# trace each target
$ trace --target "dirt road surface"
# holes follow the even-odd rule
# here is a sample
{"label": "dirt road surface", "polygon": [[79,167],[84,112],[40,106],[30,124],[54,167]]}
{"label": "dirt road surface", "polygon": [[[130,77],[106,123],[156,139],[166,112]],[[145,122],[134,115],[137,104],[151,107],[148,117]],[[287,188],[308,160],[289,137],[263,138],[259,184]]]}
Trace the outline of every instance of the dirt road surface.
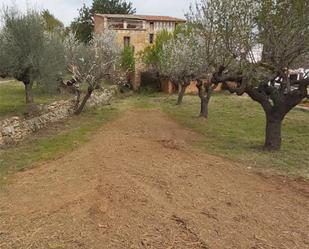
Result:
{"label": "dirt road surface", "polygon": [[199,139],[198,135],[176,123],[159,111],[151,110],[130,110],[117,119],[104,126],[89,143],[57,160],[45,163],[31,170],[19,173],[13,176],[8,187],[0,193],[0,249],[55,249],[87,249],[146,249],[150,248],[161,249],[223,249],[228,248],[261,249],[280,248],[284,249],[309,248],[309,187],[307,183],[276,177],[267,177],[251,172],[246,165],[238,165],[226,159],[208,155],[193,148],[190,144]]}

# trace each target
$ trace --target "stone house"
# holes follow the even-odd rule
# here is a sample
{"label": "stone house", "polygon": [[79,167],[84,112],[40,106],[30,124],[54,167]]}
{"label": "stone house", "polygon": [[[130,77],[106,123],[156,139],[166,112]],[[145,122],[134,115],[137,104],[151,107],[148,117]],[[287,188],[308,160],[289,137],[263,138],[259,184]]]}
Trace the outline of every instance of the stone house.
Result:
{"label": "stone house", "polygon": [[291,70],[289,71],[289,75],[291,80],[300,80],[304,78],[305,77],[309,77],[309,65],[304,65],[304,66],[297,69]]}
{"label": "stone house", "polygon": [[[117,37],[117,42],[122,46],[129,45],[133,46],[136,55],[141,52],[147,47],[155,42],[156,36],[160,31],[165,30],[173,32],[178,25],[187,22],[183,19],[175,18],[176,17],[162,16],[138,15],[103,14],[96,14],[94,17],[94,29],[96,34],[102,33],[105,29],[110,28],[115,29]],[[136,62],[136,68],[132,83],[134,89],[136,90],[140,87],[141,83],[141,66]]]}

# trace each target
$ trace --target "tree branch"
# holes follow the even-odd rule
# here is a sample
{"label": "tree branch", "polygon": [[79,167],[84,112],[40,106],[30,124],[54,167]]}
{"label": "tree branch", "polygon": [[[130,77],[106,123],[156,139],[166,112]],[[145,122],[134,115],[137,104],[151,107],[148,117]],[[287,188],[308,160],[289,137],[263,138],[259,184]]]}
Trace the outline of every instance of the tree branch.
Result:
{"label": "tree branch", "polygon": [[260,89],[256,87],[247,86],[246,88],[246,92],[251,98],[252,99],[257,102],[261,104],[263,108],[266,113],[270,113],[272,109],[272,105],[270,103],[268,99],[268,97],[265,93],[265,92]]}

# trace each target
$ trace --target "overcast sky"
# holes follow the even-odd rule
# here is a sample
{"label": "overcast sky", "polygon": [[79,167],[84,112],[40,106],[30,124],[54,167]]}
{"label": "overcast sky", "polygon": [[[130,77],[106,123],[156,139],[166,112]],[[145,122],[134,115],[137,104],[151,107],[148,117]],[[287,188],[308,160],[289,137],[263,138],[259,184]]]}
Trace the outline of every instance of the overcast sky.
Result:
{"label": "overcast sky", "polygon": [[[90,6],[92,1],[90,0],[0,0],[0,5],[12,5],[12,2],[16,4],[20,9],[26,9],[26,6],[34,7],[38,9],[48,9],[59,19],[67,25],[78,15],[78,10],[84,3]],[[187,12],[191,2],[195,2],[195,0],[131,0],[137,10],[137,14],[162,15],[166,15],[178,17],[184,17],[184,13]]]}

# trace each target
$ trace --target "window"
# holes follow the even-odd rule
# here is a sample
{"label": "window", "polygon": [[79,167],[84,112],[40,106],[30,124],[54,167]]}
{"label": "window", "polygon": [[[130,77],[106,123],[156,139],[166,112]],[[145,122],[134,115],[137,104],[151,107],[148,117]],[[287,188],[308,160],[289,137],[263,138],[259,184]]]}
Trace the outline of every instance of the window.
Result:
{"label": "window", "polygon": [[298,74],[291,74],[290,77],[290,81],[294,81],[298,80]]}
{"label": "window", "polygon": [[130,37],[126,36],[125,38],[124,36],[124,46],[130,46]]}
{"label": "window", "polygon": [[154,22],[150,22],[150,31],[154,31]]}
{"label": "window", "polygon": [[140,21],[129,20],[128,22],[127,20],[127,28],[130,29],[142,29],[143,27],[143,23]]}
{"label": "window", "polygon": [[116,29],[122,29],[124,28],[124,24],[123,20],[117,19],[109,19],[109,23],[111,28]]}
{"label": "window", "polygon": [[149,43],[152,44],[154,43],[154,34],[150,34],[149,37]]}

